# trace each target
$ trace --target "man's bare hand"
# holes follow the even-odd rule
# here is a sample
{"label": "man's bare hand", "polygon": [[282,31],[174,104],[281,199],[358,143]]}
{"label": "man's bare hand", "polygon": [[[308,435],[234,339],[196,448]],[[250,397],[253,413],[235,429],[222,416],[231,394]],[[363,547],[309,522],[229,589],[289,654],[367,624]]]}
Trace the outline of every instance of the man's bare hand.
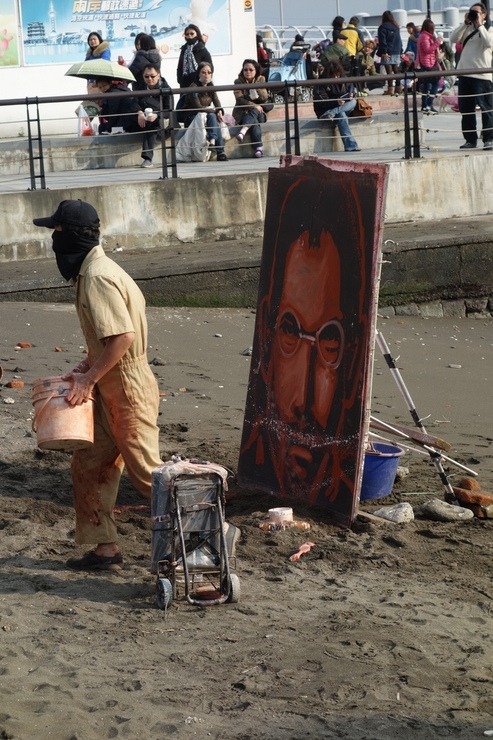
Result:
{"label": "man's bare hand", "polygon": [[88,376],[88,373],[75,372],[73,371],[62,376],[64,380],[70,380],[73,382],[73,386],[67,396],[68,402],[72,405],[81,405],[89,400],[94,390],[95,384],[91,377]]}

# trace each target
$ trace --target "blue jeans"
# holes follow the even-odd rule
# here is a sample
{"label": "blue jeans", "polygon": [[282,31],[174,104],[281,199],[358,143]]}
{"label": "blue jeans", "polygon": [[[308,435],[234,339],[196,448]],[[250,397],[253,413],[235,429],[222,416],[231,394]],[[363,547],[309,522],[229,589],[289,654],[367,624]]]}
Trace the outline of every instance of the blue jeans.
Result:
{"label": "blue jeans", "polygon": [[440,78],[430,78],[426,79],[423,79],[421,87],[422,95],[422,108],[428,108],[432,107],[434,100],[439,88]]}
{"label": "blue jeans", "polygon": [[337,125],[344,147],[345,151],[353,151],[358,149],[358,145],[351,132],[347,117],[347,113],[353,111],[356,106],[356,100],[352,99],[345,102],[340,106],[331,109],[328,112]]}
{"label": "blue jeans", "polygon": [[477,104],[481,109],[482,115],[482,134],[483,142],[491,142],[493,139],[493,85],[491,81],[467,76],[460,76],[458,82],[459,104],[459,109],[462,115],[462,132],[466,141],[471,143],[476,144],[478,139],[475,108]]}
{"label": "blue jeans", "polygon": [[241,119],[241,125],[248,126],[252,145],[255,150],[262,147],[262,133],[260,124],[266,122],[266,115],[254,108],[244,114]]}

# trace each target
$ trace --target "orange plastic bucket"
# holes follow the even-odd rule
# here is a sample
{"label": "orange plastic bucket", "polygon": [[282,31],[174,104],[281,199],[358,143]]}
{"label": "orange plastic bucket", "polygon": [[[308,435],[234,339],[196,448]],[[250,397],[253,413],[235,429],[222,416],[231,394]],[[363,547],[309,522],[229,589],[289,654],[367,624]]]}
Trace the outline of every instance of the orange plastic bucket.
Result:
{"label": "orange plastic bucket", "polygon": [[40,449],[53,450],[70,450],[81,449],[91,446],[94,441],[94,398],[79,406],[72,406],[67,400],[67,396],[72,386],[72,382],[62,380],[62,376],[53,376],[33,381],[33,405],[35,410],[32,428],[37,436],[37,444]]}

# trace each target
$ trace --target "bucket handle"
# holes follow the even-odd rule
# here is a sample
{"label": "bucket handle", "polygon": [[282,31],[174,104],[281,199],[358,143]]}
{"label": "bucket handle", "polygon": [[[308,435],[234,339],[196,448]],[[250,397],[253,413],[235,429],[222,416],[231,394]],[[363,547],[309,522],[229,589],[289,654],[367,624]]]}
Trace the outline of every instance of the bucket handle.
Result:
{"label": "bucket handle", "polygon": [[39,409],[40,410],[35,410],[35,414],[32,423],[32,431],[37,434],[38,429],[37,425],[37,421],[39,417],[42,413],[49,402],[57,394],[53,391],[46,399],[43,404]]}

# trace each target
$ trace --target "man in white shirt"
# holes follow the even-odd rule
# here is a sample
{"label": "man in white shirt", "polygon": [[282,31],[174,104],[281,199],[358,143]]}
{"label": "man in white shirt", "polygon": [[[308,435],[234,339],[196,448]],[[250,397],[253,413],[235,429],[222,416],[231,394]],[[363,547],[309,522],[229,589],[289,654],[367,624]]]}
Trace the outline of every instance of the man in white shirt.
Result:
{"label": "man in white shirt", "polygon": [[466,14],[464,23],[453,31],[450,37],[450,43],[462,43],[462,50],[457,69],[478,69],[477,73],[465,76],[460,76],[458,81],[459,103],[459,109],[462,115],[462,131],[465,141],[460,149],[472,149],[477,147],[478,136],[476,128],[476,106],[480,106],[482,113],[482,128],[483,148],[487,150],[493,150],[493,91],[492,74],[479,70],[492,67],[493,30],[484,26],[488,11],[483,3],[474,3]]}

